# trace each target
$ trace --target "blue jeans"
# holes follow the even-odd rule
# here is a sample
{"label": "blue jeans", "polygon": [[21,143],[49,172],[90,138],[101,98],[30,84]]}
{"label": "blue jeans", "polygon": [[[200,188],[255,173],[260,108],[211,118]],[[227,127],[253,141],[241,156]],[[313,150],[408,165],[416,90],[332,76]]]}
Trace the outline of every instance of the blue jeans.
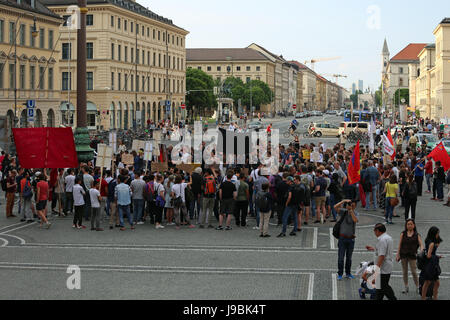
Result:
{"label": "blue jeans", "polygon": [[394,206],[393,208],[390,204],[390,200],[394,198],[390,198],[386,197],[385,203],[386,209],[385,219],[388,221],[392,222],[393,214]]}
{"label": "blue jeans", "polygon": [[189,213],[191,221],[193,218],[194,220],[195,212],[195,207],[197,210],[196,209],[197,214],[197,220],[199,220],[200,214],[202,207],[202,202],[203,202],[201,197],[197,196],[194,195],[194,200],[190,202]]}
{"label": "blue jeans", "polygon": [[344,257],[345,259],[345,271],[346,275],[350,275],[351,273],[352,259],[353,249],[354,251],[355,240],[353,239],[349,239],[343,238],[341,237],[338,242],[338,275],[343,276],[344,270]]}
{"label": "blue jeans", "polygon": [[282,233],[286,234],[288,219],[290,215],[293,215],[294,221],[294,227],[293,232],[297,232],[298,226],[298,217],[297,212],[298,214],[298,210],[297,206],[290,206],[286,207],[283,215],[282,222],[283,222]]}
{"label": "blue jeans", "polygon": [[372,197],[374,205],[373,209],[376,210],[377,208],[377,194],[378,184],[374,185],[372,185],[372,191],[371,193],[367,192],[366,195],[366,209],[370,209],[370,196],[372,193]]}
{"label": "blue jeans", "polygon": [[330,193],[330,198],[331,212],[333,216],[334,220],[337,220],[337,213],[334,207],[336,205],[335,198],[334,194],[332,193]]}
{"label": "blue jeans", "polygon": [[133,225],[133,221],[130,212],[130,205],[118,205],[118,209],[120,225],[122,227],[124,227],[124,213],[126,214],[129,222],[132,227]]}
{"label": "blue jeans", "polygon": [[143,215],[143,212],[145,203],[143,199],[133,199],[133,211],[134,223],[136,223],[140,221]]}
{"label": "blue jeans", "polygon": [[444,199],[444,190],[443,181],[441,180],[437,180],[437,186],[436,184],[437,190],[437,199],[442,200]]}
{"label": "blue jeans", "polygon": [[253,193],[253,200],[254,209],[256,216],[256,221],[257,227],[259,227],[260,219],[260,210],[257,204],[256,203],[256,197],[257,193],[256,188]]}
{"label": "blue jeans", "polygon": [[107,216],[110,216],[111,204],[112,202],[113,204],[114,200],[107,199],[106,206],[106,212]]}
{"label": "blue jeans", "polygon": [[431,194],[432,188],[433,174],[426,174],[426,181],[428,190]]}

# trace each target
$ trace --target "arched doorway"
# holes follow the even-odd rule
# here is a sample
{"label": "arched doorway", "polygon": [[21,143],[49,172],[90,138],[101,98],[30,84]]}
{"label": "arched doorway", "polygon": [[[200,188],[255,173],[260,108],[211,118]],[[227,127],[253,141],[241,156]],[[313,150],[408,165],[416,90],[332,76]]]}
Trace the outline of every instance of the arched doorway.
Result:
{"label": "arched doorway", "polygon": [[115,126],[119,129],[122,129],[122,117],[121,102],[118,102],[118,106],[117,113],[118,113],[117,117],[118,123],[117,121],[117,126]]}
{"label": "arched doorway", "polygon": [[8,110],[7,115],[6,113],[7,121],[7,127],[8,131],[7,133],[7,137],[10,137],[12,132],[11,129],[13,128],[14,124],[14,112],[12,110]]}
{"label": "arched doorway", "polygon": [[110,129],[115,129],[116,127],[115,105],[114,102],[111,102],[109,113],[110,121]]}
{"label": "arched doorway", "polygon": [[87,104],[87,127],[92,130],[96,129],[97,124],[97,120],[98,110],[96,105],[92,102],[88,101]]}
{"label": "arched doorway", "polygon": [[140,103],[138,102],[136,102],[136,127],[141,127],[142,115],[140,108]]}
{"label": "arched doorway", "polygon": [[161,110],[161,106],[159,103],[157,107],[158,108],[157,117],[157,118],[158,123],[161,119],[162,114]]}
{"label": "arched doorway", "polygon": [[42,127],[43,125],[43,118],[42,113],[40,109],[37,109],[36,112],[35,122],[34,127]]}
{"label": "arched doorway", "polygon": [[124,119],[123,128],[127,130],[128,128],[128,120],[129,122],[128,118],[129,114],[128,116],[128,104],[129,103],[125,102],[124,109]]}
{"label": "arched doorway", "polygon": [[55,114],[53,110],[54,109],[49,109],[48,113],[47,114],[47,127],[55,127]]}
{"label": "arched doorway", "polygon": [[26,128],[28,127],[27,110],[28,109],[23,109],[20,115],[19,124],[20,129],[21,128]]}
{"label": "arched doorway", "polygon": [[157,119],[156,118],[156,102],[153,103],[152,114],[153,114],[152,119],[155,123]]}
{"label": "arched doorway", "polygon": [[[147,104],[147,117],[149,117],[145,120],[150,119],[151,119],[151,105],[149,101]],[[145,125],[146,127],[146,122]]]}

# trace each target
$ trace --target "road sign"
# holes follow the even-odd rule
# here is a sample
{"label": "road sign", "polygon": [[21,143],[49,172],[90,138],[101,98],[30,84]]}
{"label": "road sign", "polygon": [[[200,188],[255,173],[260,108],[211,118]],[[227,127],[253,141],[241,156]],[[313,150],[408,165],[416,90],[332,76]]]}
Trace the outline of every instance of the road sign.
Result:
{"label": "road sign", "polygon": [[297,105],[295,103],[293,106],[293,109],[296,109],[297,107]]}
{"label": "road sign", "polygon": [[27,105],[26,103],[27,108],[35,108],[35,100],[27,100]]}
{"label": "road sign", "polygon": [[186,105],[185,104],[181,104],[181,109],[183,109],[183,111],[186,107]]}
{"label": "road sign", "polygon": [[166,100],[165,103],[166,107],[170,107],[171,105],[171,101],[170,100]]}
{"label": "road sign", "polygon": [[171,106],[169,105],[167,106],[166,104],[166,111],[168,114],[171,110]]}

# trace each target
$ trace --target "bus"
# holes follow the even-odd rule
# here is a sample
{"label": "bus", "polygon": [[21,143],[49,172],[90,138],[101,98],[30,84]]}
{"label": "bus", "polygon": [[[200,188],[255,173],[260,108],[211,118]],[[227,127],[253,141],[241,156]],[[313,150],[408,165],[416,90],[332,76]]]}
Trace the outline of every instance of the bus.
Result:
{"label": "bus", "polygon": [[350,110],[346,110],[344,113],[344,121],[347,122],[370,122],[373,118],[375,122],[381,122],[382,117],[381,113],[368,111],[364,110],[357,110],[353,111],[353,118],[352,118]]}

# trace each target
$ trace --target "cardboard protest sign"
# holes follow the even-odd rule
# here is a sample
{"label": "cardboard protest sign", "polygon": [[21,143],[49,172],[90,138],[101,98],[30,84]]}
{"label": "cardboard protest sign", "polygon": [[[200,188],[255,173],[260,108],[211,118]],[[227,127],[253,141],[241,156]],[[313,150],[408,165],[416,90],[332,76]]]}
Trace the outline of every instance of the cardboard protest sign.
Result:
{"label": "cardboard protest sign", "polygon": [[162,163],[152,162],[151,165],[151,171],[154,172],[163,172],[168,170],[168,163]]}
{"label": "cardboard protest sign", "polygon": [[312,159],[310,158],[311,154],[310,150],[303,150],[302,153],[303,155],[303,159],[308,160]]}
{"label": "cardboard protest sign", "polygon": [[97,158],[96,161],[96,166],[102,168],[110,169],[113,155],[113,148],[110,146],[105,145],[107,144],[98,144],[97,148],[98,152]]}
{"label": "cardboard protest sign", "polygon": [[195,171],[196,168],[201,167],[201,164],[179,164],[181,165],[177,165],[177,168],[181,170],[190,174]]}
{"label": "cardboard protest sign", "polygon": [[132,150],[136,151],[137,153],[141,150],[139,149],[145,149],[145,143],[147,142],[140,140],[133,140],[132,146]]}
{"label": "cardboard protest sign", "polygon": [[134,165],[134,158],[132,154],[123,154],[122,157],[122,163],[126,165]]}
{"label": "cardboard protest sign", "polygon": [[316,152],[312,152],[310,156],[310,160],[313,162],[318,163],[316,162],[320,162],[320,153]]}
{"label": "cardboard protest sign", "polygon": [[152,142],[148,141],[145,143],[144,152],[144,161],[150,161],[152,160],[152,156],[153,146]]}
{"label": "cardboard protest sign", "polygon": [[110,132],[109,135],[109,143],[110,147],[112,147],[114,153],[117,153],[117,133],[115,132]]}
{"label": "cardboard protest sign", "polygon": [[153,139],[159,143],[161,140],[161,131],[154,130],[153,133]]}

